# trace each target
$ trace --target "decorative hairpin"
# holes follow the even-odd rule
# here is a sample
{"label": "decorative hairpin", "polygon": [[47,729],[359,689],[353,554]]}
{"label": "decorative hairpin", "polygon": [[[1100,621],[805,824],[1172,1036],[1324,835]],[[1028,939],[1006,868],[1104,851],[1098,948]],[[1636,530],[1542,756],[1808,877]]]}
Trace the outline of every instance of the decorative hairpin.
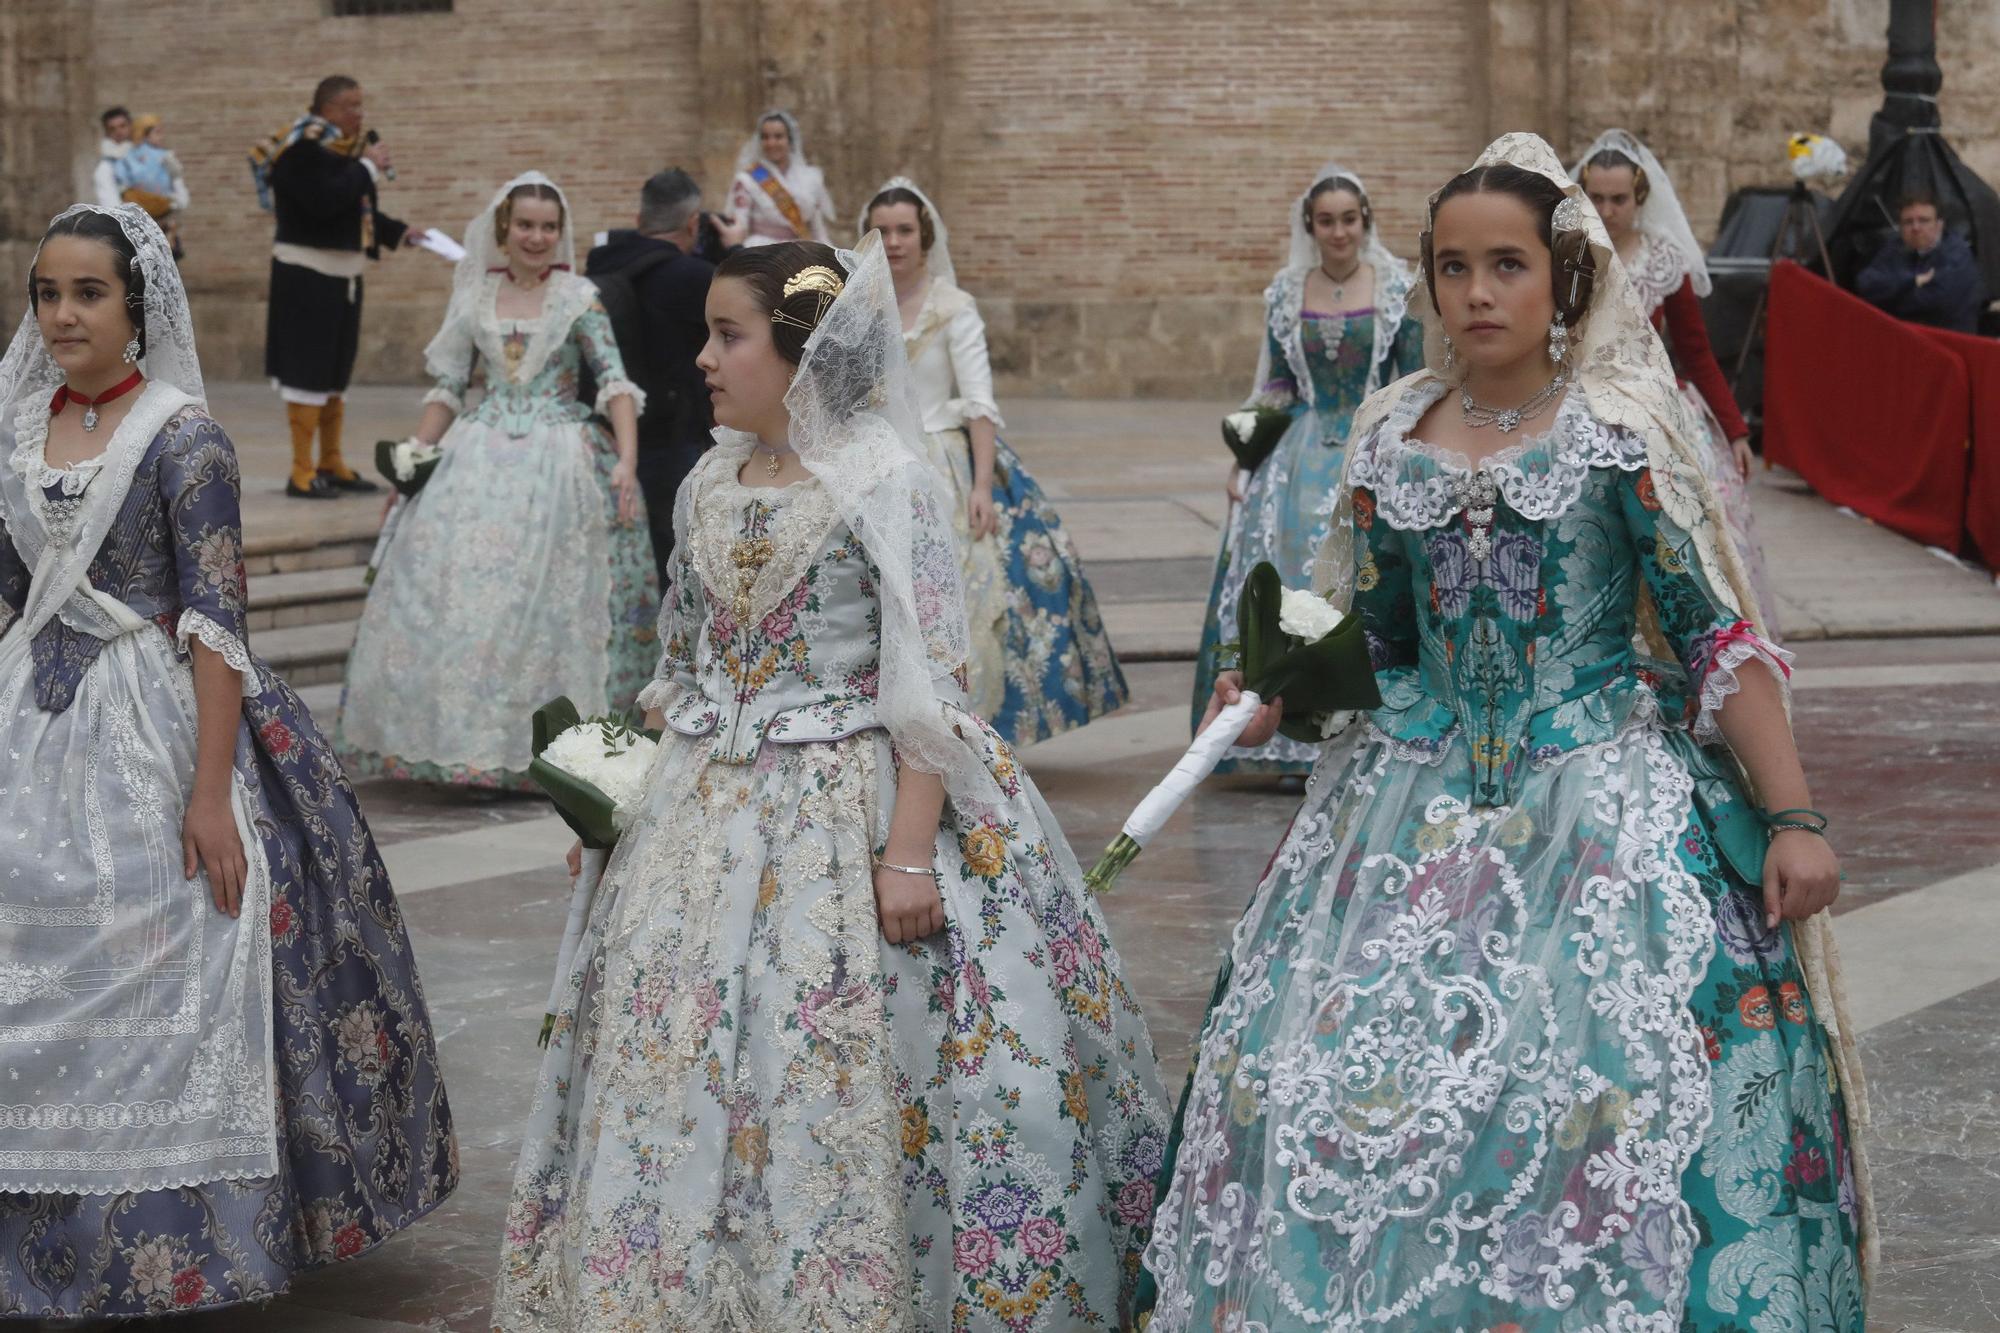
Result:
{"label": "decorative hairpin", "polygon": [[1552,228],[1557,232],[1583,230],[1588,225],[1583,203],[1573,196],[1565,196],[1555,208],[1552,219]]}
{"label": "decorative hairpin", "polygon": [[803,269],[786,281],[782,290],[784,298],[788,300],[804,291],[817,294],[817,301],[810,321],[800,319],[781,309],[772,311],[773,323],[785,323],[811,332],[815,329],[828,308],[844,289],[844,280],[831,268],[821,265],[812,265]]}

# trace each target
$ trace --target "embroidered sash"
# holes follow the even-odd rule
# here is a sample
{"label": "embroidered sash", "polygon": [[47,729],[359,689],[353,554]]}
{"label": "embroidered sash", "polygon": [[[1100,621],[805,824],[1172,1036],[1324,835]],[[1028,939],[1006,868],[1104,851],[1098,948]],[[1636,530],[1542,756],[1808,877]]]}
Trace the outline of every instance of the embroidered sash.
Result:
{"label": "embroidered sash", "polygon": [[809,239],[810,232],[803,212],[778,175],[766,163],[760,162],[751,167],[749,176],[765,193],[775,208],[781,213],[800,239]]}

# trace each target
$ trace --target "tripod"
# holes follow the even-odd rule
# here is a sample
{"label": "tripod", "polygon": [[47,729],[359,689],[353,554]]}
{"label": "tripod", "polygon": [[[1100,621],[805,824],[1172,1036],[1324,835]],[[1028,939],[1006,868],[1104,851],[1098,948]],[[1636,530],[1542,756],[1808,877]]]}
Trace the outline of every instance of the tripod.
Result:
{"label": "tripod", "polygon": [[[1808,234],[1814,242],[1827,277],[1832,280],[1833,272],[1829,254],[1813,195],[1803,181],[1795,181],[1787,201],[1785,214],[1777,231],[1769,260],[1773,267],[1791,248],[1795,234],[1802,245]],[[1731,378],[1731,393],[1737,393],[1752,348],[1764,341],[1769,291],[1768,269],[1766,287],[1759,293],[1749,324],[1749,331],[1739,352]]]}

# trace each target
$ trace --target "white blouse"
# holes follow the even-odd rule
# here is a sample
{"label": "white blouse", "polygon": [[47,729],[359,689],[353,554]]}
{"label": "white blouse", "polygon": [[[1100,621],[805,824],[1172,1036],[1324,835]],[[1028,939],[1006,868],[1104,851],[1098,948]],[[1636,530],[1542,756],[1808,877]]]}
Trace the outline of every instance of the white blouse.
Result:
{"label": "white blouse", "polygon": [[905,330],[905,344],[927,433],[963,429],[972,419],[987,418],[998,428],[1005,425],[995,403],[985,328],[973,298],[950,282],[933,278],[913,328]]}

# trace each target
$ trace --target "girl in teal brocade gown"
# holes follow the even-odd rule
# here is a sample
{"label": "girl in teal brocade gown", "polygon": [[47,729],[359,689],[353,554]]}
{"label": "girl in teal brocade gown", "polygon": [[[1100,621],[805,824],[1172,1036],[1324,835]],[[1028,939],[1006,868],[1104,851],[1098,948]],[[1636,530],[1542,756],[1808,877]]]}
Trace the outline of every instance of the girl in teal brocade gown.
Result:
{"label": "girl in teal brocade gown", "polygon": [[[393,518],[349,661],[336,746],[351,775],[530,791],[530,711],[567,694],[585,715],[630,712],[657,656],[655,623],[660,594],[636,476],[636,425],[644,394],[627,379],[608,318],[590,281],[573,274],[572,218],[560,190],[533,171],[504,186],[470,228],[451,307],[425,358],[438,386],[428,394],[419,438],[441,442],[443,455],[425,488]],[[578,400],[579,370],[587,361],[599,386],[595,405]],[[592,418],[593,406],[612,421],[615,441]]]}
{"label": "girl in teal brocade gown", "polygon": [[[1292,425],[1244,485],[1234,472],[1230,485],[1232,505],[1218,558],[1197,663],[1192,716],[1201,718],[1220,667],[1218,647],[1237,639],[1236,608],[1248,570],[1270,560],[1289,586],[1305,586],[1315,554],[1327,533],[1328,502],[1339,480],[1352,412],[1370,392],[1421,364],[1421,329],[1404,315],[1411,283],[1410,269],[1379,243],[1365,190],[1357,176],[1329,163],[1292,208],[1289,262],[1267,288],[1265,332],[1255,388],[1246,406],[1283,408],[1293,414]],[[1318,749],[1280,736],[1251,753],[1238,752],[1217,768],[1221,772],[1247,771],[1304,774],[1311,768]]]}
{"label": "girl in teal brocade gown", "polygon": [[[1699,460],[1700,437],[1600,223],[1540,139],[1510,134],[1433,199],[1419,307],[1434,327],[1429,366],[1363,406],[1318,580],[1333,602],[1364,620],[1383,698],[1354,748],[1332,749],[1239,926],[1207,1021],[1146,1263],[1159,1285],[1151,1329],[1587,1330],[1860,1330],[1874,1236],[1862,1139],[1867,1105],[1825,916],[1839,879],[1783,714],[1789,656],[1763,637]],[[1676,664],[1635,655],[1635,628]],[[1246,735],[1269,735],[1277,712],[1267,707]],[[1774,810],[1757,812],[1748,778]]]}

